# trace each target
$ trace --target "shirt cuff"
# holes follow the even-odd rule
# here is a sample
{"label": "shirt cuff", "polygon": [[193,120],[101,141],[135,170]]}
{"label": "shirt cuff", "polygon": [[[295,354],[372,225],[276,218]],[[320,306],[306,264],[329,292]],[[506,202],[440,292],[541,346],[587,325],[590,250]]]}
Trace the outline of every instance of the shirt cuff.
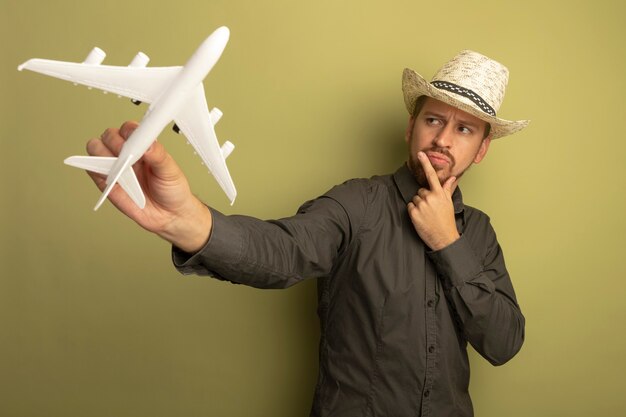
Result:
{"label": "shirt cuff", "polygon": [[212,229],[209,239],[203,248],[194,254],[188,253],[175,246],[172,246],[172,260],[174,265],[178,271],[185,275],[195,274],[200,275],[207,275],[223,279],[216,271],[212,270],[212,264],[221,265],[223,269],[229,265],[237,265],[241,258],[243,251],[243,244],[244,240],[242,232],[235,220],[224,215],[218,211],[210,208],[212,217]]}
{"label": "shirt cuff", "polygon": [[439,274],[444,276],[455,287],[460,286],[478,276],[482,271],[482,266],[466,238],[462,234],[461,237],[451,244],[440,250],[434,251],[427,251],[428,256],[434,264]]}

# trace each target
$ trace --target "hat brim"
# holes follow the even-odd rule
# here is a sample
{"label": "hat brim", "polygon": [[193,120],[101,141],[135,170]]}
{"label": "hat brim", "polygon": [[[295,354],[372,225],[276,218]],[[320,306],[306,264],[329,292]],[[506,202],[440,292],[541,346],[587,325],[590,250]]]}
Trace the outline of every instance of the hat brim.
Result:
{"label": "hat brim", "polygon": [[409,114],[413,113],[417,98],[424,95],[436,99],[466,112],[478,118],[487,122],[491,125],[491,138],[495,139],[512,134],[521,130],[529,124],[530,120],[525,120],[511,121],[492,116],[477,108],[471,100],[445,90],[441,90],[433,86],[419,74],[410,69],[406,68],[403,73],[402,88],[404,95],[405,104]]}

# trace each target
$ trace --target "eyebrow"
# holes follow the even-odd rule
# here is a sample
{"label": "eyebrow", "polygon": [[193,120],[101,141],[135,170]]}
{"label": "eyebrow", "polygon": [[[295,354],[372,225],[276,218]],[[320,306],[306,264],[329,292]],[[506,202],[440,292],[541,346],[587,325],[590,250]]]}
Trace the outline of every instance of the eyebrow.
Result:
{"label": "eyebrow", "polygon": [[[476,123],[467,119],[459,118],[457,118],[459,123],[470,127],[479,128],[479,125]],[[427,117],[433,117],[447,120],[445,116],[445,115],[431,111],[426,111],[422,114]]]}
{"label": "eyebrow", "polygon": [[442,114],[433,112],[434,111],[426,111],[422,114],[424,114],[424,116],[429,116],[437,118],[441,118],[442,119],[446,117]]}

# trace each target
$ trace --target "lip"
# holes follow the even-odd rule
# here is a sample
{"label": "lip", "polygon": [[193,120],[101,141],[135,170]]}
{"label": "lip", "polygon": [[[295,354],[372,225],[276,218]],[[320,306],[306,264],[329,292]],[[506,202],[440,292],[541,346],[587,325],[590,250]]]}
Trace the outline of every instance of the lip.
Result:
{"label": "lip", "polygon": [[431,152],[426,152],[426,154],[430,161],[432,165],[449,165],[450,163],[450,159],[446,156],[443,154],[436,152],[435,152],[429,151]]}

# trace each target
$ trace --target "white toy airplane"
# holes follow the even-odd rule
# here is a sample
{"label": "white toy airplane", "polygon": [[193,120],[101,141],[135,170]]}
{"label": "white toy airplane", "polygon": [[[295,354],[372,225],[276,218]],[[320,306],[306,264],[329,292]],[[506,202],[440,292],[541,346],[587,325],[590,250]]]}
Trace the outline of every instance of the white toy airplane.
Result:
{"label": "white toy airplane", "polygon": [[118,157],[71,156],[64,161],[68,165],[107,175],[107,186],[93,210],[98,210],[117,181],[140,208],[145,208],[145,198],[132,167],[143,155],[161,132],[171,121],[175,121],[174,130],[182,132],[193,146],[226,194],[232,205],[236,196],[236,190],[225,162],[235,146],[227,141],[220,147],[213,127],[223,115],[219,109],[208,110],[202,81],[220,57],[229,39],[229,29],[221,26],[204,41],[183,67],[145,67],[150,59],[140,51],[127,67],[100,65],[106,54],[98,48],[94,48],[83,63],[76,63],[38,59],[31,59],[19,66],[18,70],[26,69],[131,98],[134,103],[146,102],[151,103],[139,126],[126,141]]}

